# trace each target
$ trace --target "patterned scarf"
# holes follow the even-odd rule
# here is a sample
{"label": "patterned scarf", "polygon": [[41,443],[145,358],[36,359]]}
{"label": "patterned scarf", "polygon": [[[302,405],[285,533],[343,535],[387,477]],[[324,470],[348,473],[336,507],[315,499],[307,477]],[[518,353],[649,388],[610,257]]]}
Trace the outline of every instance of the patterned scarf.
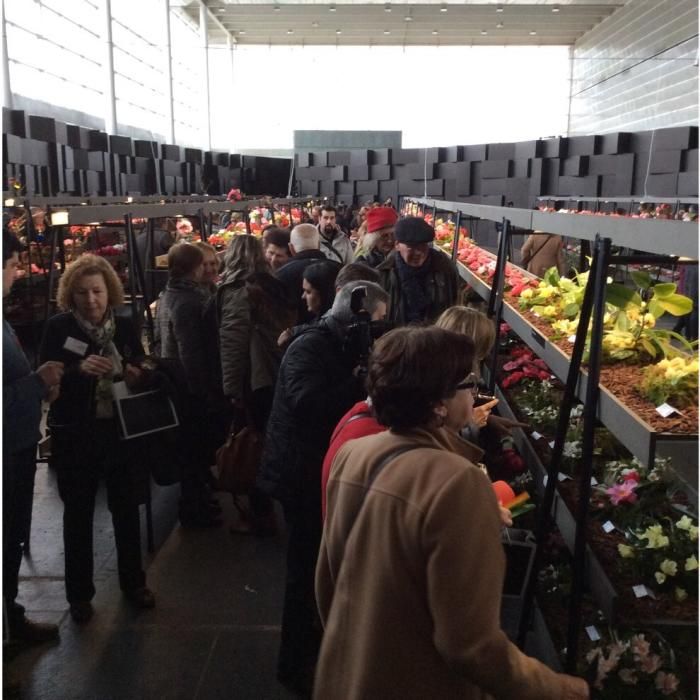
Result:
{"label": "patterned scarf", "polygon": [[425,262],[421,267],[412,267],[406,264],[400,254],[396,253],[397,269],[404,301],[405,315],[405,321],[409,323],[425,319],[428,313],[430,305],[430,300],[427,290],[427,281],[431,268],[431,258],[432,252],[431,250]]}
{"label": "patterned scarf", "polygon": [[112,418],[114,414],[113,403],[113,386],[115,378],[120,377],[123,373],[122,358],[113,341],[116,329],[116,325],[113,312],[110,307],[101,324],[96,325],[85,319],[75,310],[71,311],[79,326],[88,337],[98,348],[101,356],[111,358],[113,365],[112,371],[97,381],[95,393],[96,413],[96,418]]}

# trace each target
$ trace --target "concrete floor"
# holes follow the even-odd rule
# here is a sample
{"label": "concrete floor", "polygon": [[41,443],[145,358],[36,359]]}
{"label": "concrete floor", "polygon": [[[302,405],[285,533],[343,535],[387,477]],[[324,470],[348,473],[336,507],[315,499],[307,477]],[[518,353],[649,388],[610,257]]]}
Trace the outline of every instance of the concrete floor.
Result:
{"label": "concrete floor", "polygon": [[[5,663],[6,678],[21,682],[21,697],[30,700],[219,699],[281,700],[291,697],[274,679],[284,581],[284,537],[260,539],[228,533],[228,525],[216,530],[183,531],[176,522],[178,487],[154,488],[153,500],[156,556],[146,556],[148,584],[158,597],[155,610],[135,612],[124,603],[118,587],[111,521],[102,492],[98,498],[95,520],[95,616],[87,626],[77,627],[68,614],[63,582],[62,507],[51,470],[39,464],[36,483],[30,556],[22,562],[19,601],[26,606],[30,618],[60,624],[61,640],[19,654]],[[219,493],[227,523],[235,521],[235,512],[228,496]]]}
{"label": "concrete floor", "polygon": [[[21,699],[36,700],[287,700],[294,698],[274,680],[284,584],[285,536],[263,539],[230,534],[228,525],[238,520],[229,495],[218,494],[227,524],[218,529],[194,531],[181,529],[176,521],[179,487],[155,488],[152,495],[156,551],[154,556],[145,552],[145,513],[142,507],[142,528],[148,584],[158,597],[155,610],[134,611],[123,601],[118,585],[111,521],[103,490],[98,495],[95,518],[95,616],[86,626],[78,627],[69,617],[63,582],[62,506],[53,474],[44,463],[39,465],[36,481],[30,555],[24,559],[21,570],[19,599],[32,619],[57,623],[60,627],[61,642],[39,646],[4,661],[5,678],[21,684]],[[511,600],[503,607],[502,622],[507,630],[514,631],[518,609]],[[532,643],[529,652],[545,660],[552,655],[540,650]]]}

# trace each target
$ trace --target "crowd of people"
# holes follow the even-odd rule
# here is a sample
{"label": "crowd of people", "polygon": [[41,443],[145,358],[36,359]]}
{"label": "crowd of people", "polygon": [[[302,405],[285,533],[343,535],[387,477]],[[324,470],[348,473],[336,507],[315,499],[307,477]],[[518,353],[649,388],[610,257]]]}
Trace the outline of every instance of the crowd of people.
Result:
{"label": "crowd of people", "polygon": [[[64,504],[65,586],[72,620],[84,625],[93,617],[92,523],[97,485],[104,479],[114,528],[120,586],[127,601],[139,609],[156,605],[142,566],[138,513],[150,472],[132,442],[123,439],[113,400],[115,385],[124,382],[131,392],[166,384],[177,393],[181,460],[180,524],[184,527],[219,527],[223,522],[210,466],[231,425],[251,425],[264,440],[257,478],[234,531],[264,537],[278,534],[275,501],[280,502],[288,534],[287,569],[277,679],[299,697],[334,698],[586,698],[585,681],[556,673],[519,651],[499,627],[500,594],[505,566],[500,537],[502,526],[512,524],[482,468],[479,430],[487,426],[506,434],[514,425],[492,414],[496,401],[475,408],[479,366],[496,340],[492,323],[478,311],[461,306],[462,285],[454,262],[431,245],[436,233],[422,218],[400,218],[391,206],[365,206],[352,217],[325,204],[312,213],[314,221],[286,230],[272,225],[260,237],[235,235],[220,266],[216,251],[206,243],[175,243],[168,248],[168,280],[156,306],[153,357],[147,357],[131,317],[120,314],[124,293],[118,277],[105,259],[87,253],[68,266],[57,291],[60,312],[48,321],[37,371],[32,371],[8,324],[4,323],[4,517],[4,595],[12,635],[29,642],[57,637],[57,629],[30,621],[16,602],[21,521],[31,497],[42,400],[50,402],[48,422],[60,496]],[[4,294],[11,288],[20,244],[5,230],[3,234]]]}

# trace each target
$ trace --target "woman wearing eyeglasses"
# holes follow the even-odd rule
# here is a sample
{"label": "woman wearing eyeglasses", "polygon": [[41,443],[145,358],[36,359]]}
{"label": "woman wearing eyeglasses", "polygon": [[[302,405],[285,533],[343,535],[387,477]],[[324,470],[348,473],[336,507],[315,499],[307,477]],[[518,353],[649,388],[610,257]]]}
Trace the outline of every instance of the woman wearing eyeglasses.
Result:
{"label": "woman wearing eyeglasses", "polygon": [[316,673],[315,698],[341,697],[345,700],[380,698],[423,699],[429,697],[474,700],[492,697],[526,700],[570,700],[588,697],[588,686],[584,680],[557,673],[519,651],[500,628],[500,602],[505,569],[498,504],[487,476],[475,466],[482,453],[447,427],[466,423],[472,415],[474,382],[470,377],[475,346],[468,337],[434,327],[397,329],[378,339],[369,362],[368,389],[378,420],[389,427],[388,431],[345,444],[334,459],[327,492],[327,515],[316,573],[317,602],[325,631]]}

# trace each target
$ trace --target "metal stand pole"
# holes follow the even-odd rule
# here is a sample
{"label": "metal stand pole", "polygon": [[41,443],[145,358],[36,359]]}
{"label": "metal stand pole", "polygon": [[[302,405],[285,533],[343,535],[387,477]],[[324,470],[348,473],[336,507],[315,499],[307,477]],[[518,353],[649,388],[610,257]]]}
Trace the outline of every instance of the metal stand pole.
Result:
{"label": "metal stand pole", "polygon": [[503,302],[503,289],[505,281],[505,268],[507,259],[508,243],[510,236],[510,221],[504,217],[502,221],[502,229],[500,235],[497,261],[495,273],[492,282],[491,292],[488,305],[488,316],[493,319],[496,335],[496,341],[493,345],[488,385],[489,393],[493,394],[495,388],[499,346],[498,340],[502,318]]}
{"label": "metal stand pole", "polygon": [[459,244],[460,240],[461,215],[461,211],[459,209],[456,214],[455,230],[453,244],[452,256],[452,260],[456,262],[458,257]]}
{"label": "metal stand pole", "polygon": [[570,413],[576,398],[576,389],[586,341],[587,331],[592,312],[594,299],[594,287],[593,280],[597,278],[598,267],[600,262],[597,253],[593,259],[591,270],[581,306],[580,319],[569,366],[564,394],[562,398],[556,434],[550,463],[547,470],[547,481],[543,498],[539,508],[536,530],[536,546],[533,564],[523,597],[523,602],[517,640],[519,646],[523,649],[530,622],[535,592],[535,583],[542,564],[542,545],[551,528],[551,515],[559,469],[570,418]]}
{"label": "metal stand pole", "polygon": [[581,606],[585,583],[587,524],[589,507],[594,448],[595,408],[598,404],[600,371],[602,351],[603,321],[605,310],[606,281],[610,254],[611,239],[596,237],[595,248],[595,256],[597,261],[593,283],[593,319],[585,405],[589,408],[584,413],[584,420],[582,442],[582,454],[579,478],[579,495],[573,565],[573,579],[569,610],[569,623],[567,633],[566,671],[573,673],[576,669],[579,635],[581,623]]}

